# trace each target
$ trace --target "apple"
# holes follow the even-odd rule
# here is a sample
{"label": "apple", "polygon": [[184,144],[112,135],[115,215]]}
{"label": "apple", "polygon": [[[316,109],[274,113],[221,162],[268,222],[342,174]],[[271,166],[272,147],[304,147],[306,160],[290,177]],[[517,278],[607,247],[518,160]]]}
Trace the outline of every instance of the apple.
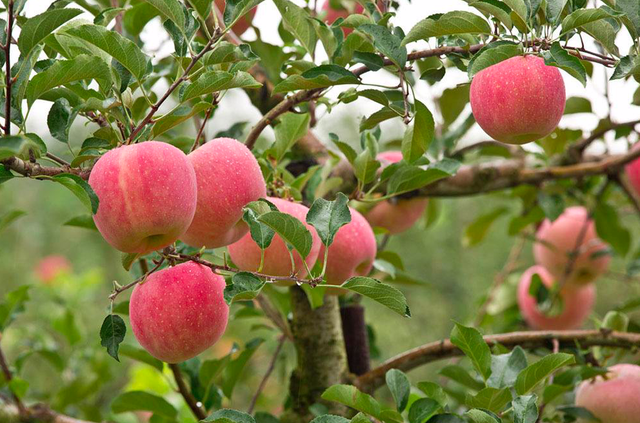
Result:
{"label": "apple", "polygon": [[[411,228],[424,214],[428,204],[428,199],[424,198],[414,198],[408,199],[395,198],[383,201],[375,205],[371,210],[366,213],[366,218],[373,227],[378,227],[386,229],[392,235],[404,232]],[[401,161],[403,157],[401,151],[388,151],[379,154],[377,158],[382,164],[383,168],[391,164],[396,163]]]}
{"label": "apple", "polygon": [[472,81],[470,89],[470,101],[474,117],[482,129],[495,140],[510,144],[523,144],[540,139],[552,133],[559,123],[564,111],[566,100],[565,84],[558,68],[545,65],[544,60],[538,56],[528,55],[513,57],[484,69],[477,73]]}
{"label": "apple", "polygon": [[175,242],[188,228],[195,214],[197,198],[197,188],[195,171],[184,153],[174,146],[161,142],[149,141],[137,144],[121,146],[106,153],[97,161],[90,174],[89,183],[99,198],[99,207],[94,219],[97,228],[107,242],[118,250],[128,253],[138,253],[143,254],[163,248]]}
{"label": "apple", "polygon": [[[354,14],[364,14],[364,7],[360,4],[355,1],[356,0],[351,0],[351,9],[343,8],[336,9],[331,7],[331,0],[326,0],[323,5],[322,10],[325,14],[324,22],[331,26],[338,18],[346,19],[349,15]],[[343,27],[344,34],[347,36],[354,31],[352,28]],[[378,6],[380,10],[384,10],[384,2],[381,0],[378,1]]]}
{"label": "apple", "polygon": [[[583,207],[568,207],[553,223],[546,219],[538,229],[533,250],[536,263],[544,267],[559,281],[566,279],[565,283],[583,285],[591,282],[607,270],[611,255],[604,253],[608,247],[597,236],[594,222],[589,219],[587,210]],[[576,250],[578,254],[572,265],[570,258]],[[573,269],[569,275],[565,275],[569,266]]]}
{"label": "apple", "polygon": [[50,284],[61,275],[71,273],[72,267],[67,258],[61,255],[49,255],[40,260],[36,266],[35,273],[39,280],[46,284]]}
{"label": "apple", "polygon": [[[636,194],[640,195],[640,159],[637,159],[625,166],[625,172],[628,179],[630,183]],[[638,143],[633,145],[632,150],[636,150],[640,147],[640,143]]]}
{"label": "apple", "polygon": [[561,312],[557,315],[546,315],[539,310],[536,298],[531,295],[529,291],[533,276],[537,274],[547,288],[551,288],[557,281],[544,267],[536,265],[531,267],[524,272],[520,280],[517,293],[518,306],[523,317],[530,327],[540,330],[569,330],[581,327],[591,313],[595,300],[596,290],[593,284],[582,287],[566,286],[560,291],[563,307]]}
{"label": "apple", "polygon": [[576,398],[576,405],[587,409],[603,423],[637,423],[640,418],[640,366],[629,364],[620,364],[610,367],[606,377],[599,376],[592,380],[582,382],[577,389]]}
{"label": "apple", "polygon": [[[248,30],[257,12],[257,6],[252,9],[245,15],[241,18],[236,23],[232,28],[233,31],[238,37]],[[226,0],[215,0],[215,5],[219,12],[223,15],[226,5]]]}
{"label": "apple", "polygon": [[[274,276],[288,276],[292,274],[292,266],[289,251],[284,240],[276,233],[269,247],[265,249],[262,273]],[[261,250],[251,237],[249,232],[238,241],[228,246],[228,251],[231,259],[239,269],[247,271],[257,271],[260,265],[261,257]],[[267,200],[273,203],[280,212],[288,214],[301,221],[312,234],[313,240],[311,251],[305,260],[310,270],[314,266],[319,254],[321,243],[316,231],[312,226],[306,223],[306,216],[309,209],[303,205],[278,198],[268,197]],[[296,276],[301,278],[307,275],[302,258],[297,251],[293,250]]]}
{"label": "apple", "polygon": [[141,346],[157,359],[170,363],[179,363],[195,357],[215,344],[225,331],[230,310],[224,299],[225,279],[221,276],[216,274],[209,268],[193,262],[187,262],[151,274],[141,283],[136,286],[131,296],[129,309],[131,326],[134,334]]}
{"label": "apple", "polygon": [[[370,272],[377,253],[377,246],[375,236],[371,227],[365,218],[355,209],[350,208],[352,221],[339,229],[332,244],[328,248],[327,264],[325,278],[328,284],[338,285],[355,276],[366,276]],[[324,260],[325,248],[323,244],[320,251],[319,260]]]}
{"label": "apple", "polygon": [[195,170],[198,188],[196,212],[190,227],[181,238],[183,242],[194,247],[216,248],[226,246],[237,241],[248,232],[248,227],[242,219],[243,206],[266,196],[266,185],[259,164],[249,149],[239,141],[229,138],[218,138],[208,142],[188,155],[188,159]]}

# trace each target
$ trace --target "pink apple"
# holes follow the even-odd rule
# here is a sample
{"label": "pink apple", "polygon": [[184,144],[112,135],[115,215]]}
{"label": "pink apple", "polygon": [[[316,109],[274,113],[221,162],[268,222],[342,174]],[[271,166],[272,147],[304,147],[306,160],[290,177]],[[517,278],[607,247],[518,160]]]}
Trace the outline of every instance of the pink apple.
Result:
{"label": "pink apple", "polygon": [[[352,218],[351,222],[339,229],[334,239],[328,250],[328,258],[325,276],[328,284],[339,285],[351,278],[357,276],[366,276],[370,272],[377,253],[377,248],[375,236],[371,227],[367,221],[359,212],[354,209],[350,208]],[[323,244],[319,256],[319,260],[323,260],[325,249]]]}
{"label": "pink apple", "polygon": [[484,69],[477,73],[473,79],[470,90],[470,101],[474,117],[482,129],[495,140],[510,144],[524,144],[547,136],[556,128],[564,112],[566,97],[564,82],[558,68],[545,65],[544,60],[538,56],[528,55],[526,56],[516,56]]}
{"label": "pink apple", "polygon": [[629,364],[618,364],[609,368],[609,373],[604,377],[597,377],[596,379],[582,382],[578,388],[576,396],[576,405],[587,409],[603,423],[637,423],[640,419],[640,366]]}
{"label": "pink apple", "polygon": [[168,363],[177,363],[185,361],[198,355],[215,344],[225,331],[229,313],[229,308],[224,299],[223,293],[226,285],[223,277],[214,273],[210,268],[191,262],[188,262],[153,273],[142,283],[136,286],[130,299],[130,319],[133,332],[140,345],[153,356]]}
{"label": "pink apple", "polygon": [[[637,195],[640,195],[640,159],[636,159],[630,163],[625,167],[625,172],[630,183],[634,190]],[[640,143],[638,143],[633,145],[632,150],[636,150],[640,147]]]}
{"label": "pink apple", "polygon": [[[366,213],[366,218],[373,227],[380,227],[385,229],[391,234],[396,234],[404,232],[411,228],[424,214],[429,200],[425,198],[418,198],[404,199],[394,198],[394,199],[383,201],[375,205],[370,211]],[[379,154],[377,158],[382,164],[383,168],[391,164],[396,163],[401,161],[403,157],[401,151],[388,151]]]}
{"label": "pink apple", "polygon": [[43,283],[48,284],[52,282],[61,275],[71,272],[72,267],[67,258],[61,255],[49,255],[40,260],[36,266],[35,271],[36,275]]}
{"label": "pink apple", "polygon": [[[276,233],[270,245],[264,252],[264,262],[262,273],[274,276],[288,276],[292,274],[292,266],[289,251],[284,240]],[[238,241],[228,247],[229,254],[233,262],[241,269],[247,271],[257,271],[260,265],[261,257],[261,250],[251,237],[249,232]],[[300,204],[277,198],[266,198],[275,205],[280,212],[288,214],[300,220],[311,232],[313,239],[312,250],[305,260],[308,267],[312,268],[316,261],[320,250],[321,242],[314,228],[305,222],[308,208]],[[302,258],[294,249],[293,253],[295,265],[295,272],[298,277],[304,277],[307,273],[304,267]]]}
{"label": "pink apple", "polygon": [[98,211],[94,218],[97,228],[108,243],[119,250],[129,253],[146,253],[164,248],[177,240],[187,229],[191,223],[196,209],[197,191],[196,176],[193,168],[182,151],[166,143],[151,141],[137,144],[123,146],[109,151],[98,160],[91,172],[89,183],[100,200]]}
{"label": "pink apple", "polygon": [[557,315],[545,315],[538,307],[537,301],[529,292],[533,276],[537,274],[547,288],[551,288],[556,282],[553,276],[544,268],[540,266],[532,266],[523,273],[518,287],[517,298],[521,314],[530,327],[541,330],[566,330],[580,328],[591,313],[595,300],[596,290],[594,284],[583,287],[565,286],[560,293],[563,304],[562,311]]}
{"label": "pink apple", "polygon": [[[553,223],[546,219],[537,231],[536,237],[537,241],[534,245],[533,250],[536,263],[544,267],[558,280],[566,279],[565,283],[572,284],[586,284],[591,282],[607,270],[611,255],[601,253],[606,250],[606,245],[597,236],[594,223],[589,219],[587,210],[583,207],[569,207]],[[570,265],[570,255],[577,250],[578,255],[573,263],[571,272],[567,278],[565,274]]]}
{"label": "pink apple", "polygon": [[[237,23],[233,26],[232,30],[237,36],[241,36],[250,27],[253,20],[257,12],[257,7],[255,7],[246,14],[246,15],[239,19]],[[223,14],[226,6],[226,0],[215,0],[215,5],[222,15]]]}
{"label": "pink apple", "polygon": [[197,208],[191,226],[181,238],[184,242],[194,247],[216,248],[226,246],[237,241],[248,232],[248,227],[242,219],[244,205],[267,196],[265,182],[258,163],[249,149],[237,140],[229,138],[217,138],[203,145],[188,155],[188,159],[195,169],[198,188]]}

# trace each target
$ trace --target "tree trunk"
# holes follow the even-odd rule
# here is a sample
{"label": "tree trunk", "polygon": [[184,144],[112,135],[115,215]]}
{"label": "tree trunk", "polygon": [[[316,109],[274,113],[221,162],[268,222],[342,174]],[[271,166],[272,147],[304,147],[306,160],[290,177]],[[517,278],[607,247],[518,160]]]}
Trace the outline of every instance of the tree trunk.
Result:
{"label": "tree trunk", "polygon": [[292,331],[297,353],[297,367],[291,375],[290,394],[293,408],[282,417],[283,423],[308,423],[314,417],[308,408],[317,402],[328,406],[330,414],[346,415],[348,411],[345,407],[339,404],[325,401],[321,399],[322,393],[330,386],[345,382],[347,374],[347,361],[341,323],[338,296],[326,296],[322,307],[312,310],[305,293],[299,286],[293,286],[291,290],[292,312],[293,316],[292,325]]}

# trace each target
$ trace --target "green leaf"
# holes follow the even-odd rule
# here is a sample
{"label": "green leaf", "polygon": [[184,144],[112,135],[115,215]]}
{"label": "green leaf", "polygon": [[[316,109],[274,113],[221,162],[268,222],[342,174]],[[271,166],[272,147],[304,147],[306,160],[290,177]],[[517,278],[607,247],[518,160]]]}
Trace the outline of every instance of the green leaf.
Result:
{"label": "green leaf", "polygon": [[582,25],[580,28],[586,32],[596,40],[611,54],[618,57],[620,54],[618,48],[615,43],[617,33],[615,28],[606,20],[599,20]]}
{"label": "green leaf", "polygon": [[476,8],[481,11],[493,16],[503,24],[509,29],[513,28],[513,23],[511,17],[510,18],[511,9],[499,0],[480,0],[476,1],[471,1],[469,5]]}
{"label": "green leaf", "polygon": [[467,370],[458,365],[448,365],[441,369],[439,373],[444,376],[455,381],[465,387],[475,390],[481,390],[486,386],[481,382],[480,382],[475,378],[471,376]]}
{"label": "green leaf", "polygon": [[415,386],[424,393],[427,397],[436,400],[444,408],[447,404],[447,396],[441,386],[435,383],[431,382],[420,382]]}
{"label": "green leaf", "polygon": [[81,215],[70,219],[63,224],[65,226],[78,227],[97,231],[97,228],[93,219],[92,215]]}
{"label": "green leaf", "polygon": [[640,34],[640,4],[635,0],[616,0],[615,7],[624,13],[623,21],[629,29],[631,33],[632,37],[637,38],[638,34]]}
{"label": "green leaf", "polygon": [[340,285],[341,288],[350,290],[375,301],[383,305],[402,316],[407,317],[411,317],[411,313],[404,295],[402,292],[391,286],[383,283],[375,279],[366,277],[353,277]]}
{"label": "green leaf", "polygon": [[51,108],[47,117],[47,125],[52,136],[56,139],[65,143],[68,143],[69,130],[76,116],[76,113],[72,111],[69,101],[65,98],[60,98],[56,100]]}
{"label": "green leaf", "polygon": [[271,156],[280,161],[284,156],[295,144],[299,140],[307,134],[311,117],[308,113],[300,114],[290,112],[283,114],[280,118],[280,122],[274,127],[275,137],[275,142],[269,152]]}
{"label": "green leaf", "polygon": [[340,416],[333,415],[327,414],[314,418],[311,422],[312,423],[348,423],[353,421]]}
{"label": "green leaf", "polygon": [[471,408],[477,408],[486,409],[496,413],[501,412],[504,408],[512,399],[511,393],[508,388],[499,389],[490,387],[488,387],[481,390],[478,394],[474,395],[467,394],[466,401],[467,406]]}
{"label": "green leaf", "polygon": [[507,207],[500,207],[490,212],[482,215],[481,215],[466,228],[463,240],[463,244],[467,247],[471,247],[477,245],[483,241],[488,233],[493,223],[500,217],[508,212]]}
{"label": "green leaf", "polygon": [[515,56],[522,55],[523,51],[522,45],[507,41],[497,41],[486,45],[472,57],[467,68],[468,75],[471,80],[479,71],[494,65]]}
{"label": "green leaf", "polygon": [[312,24],[310,16],[307,11],[288,0],[273,0],[282,16],[282,21],[284,28],[290,32],[302,45],[306,49],[309,54],[313,56],[317,42],[317,36],[314,25]]}
{"label": "green leaf", "polygon": [[443,118],[445,128],[448,127],[455,122],[462,113],[469,103],[470,84],[465,84],[457,87],[444,90],[438,101]]}
{"label": "green leaf", "polygon": [[465,413],[465,417],[466,416],[471,419],[472,423],[501,423],[501,419],[493,413],[487,410],[471,409]]}
{"label": "green leaf", "polygon": [[601,239],[610,244],[615,251],[622,256],[626,256],[631,246],[631,234],[626,228],[622,226],[619,220],[618,213],[615,207],[601,201],[596,206],[594,213],[594,219],[598,235]]}
{"label": "green leaf", "polygon": [[246,301],[255,299],[260,293],[265,284],[265,282],[259,279],[259,278],[248,272],[240,272],[233,275],[231,283],[225,287],[224,294],[225,302],[229,305],[236,301]]}
{"label": "green leaf", "polygon": [[551,24],[555,26],[559,20],[563,10],[568,2],[568,0],[547,0],[546,11],[546,15],[547,19]]}
{"label": "green leaf", "polygon": [[411,29],[402,42],[403,45],[416,41],[433,37],[439,37],[458,34],[491,34],[491,28],[486,20],[479,16],[470,12],[462,11],[454,11],[439,15],[433,15],[421,21]]}
{"label": "green leaf", "polygon": [[29,159],[29,152],[32,151],[36,157],[39,157],[42,150],[42,146],[27,136],[5,136],[0,138],[0,161],[12,157],[18,157],[24,159]]}
{"label": "green leaf", "polygon": [[357,30],[369,35],[373,38],[374,47],[381,53],[392,61],[399,69],[403,69],[407,61],[407,49],[402,43],[402,39],[392,33],[385,27],[379,25],[369,24],[359,25]]}
{"label": "green leaf", "polygon": [[83,54],[69,60],[58,60],[51,66],[44,71],[36,75],[29,81],[26,91],[26,96],[29,106],[36,100],[48,91],[56,87],[78,81],[95,79],[105,91],[111,83],[111,73],[106,63],[99,56],[91,56]]}
{"label": "green leaf", "polygon": [[408,403],[409,399],[411,386],[408,377],[402,371],[395,369],[391,369],[386,373],[385,378],[387,386],[390,390],[396,404],[396,409],[400,412],[404,411]]}
{"label": "green leaf", "polygon": [[259,338],[255,338],[247,343],[245,349],[241,352],[239,356],[227,364],[224,370],[224,381],[222,387],[223,393],[227,398],[231,398],[235,386],[240,376],[246,365],[255,352],[262,344],[264,340]]}
{"label": "green leaf", "polygon": [[159,371],[163,371],[163,363],[159,360],[150,355],[148,352],[143,349],[139,348],[126,344],[121,344],[119,350],[120,355],[131,358],[132,359],[149,365],[155,368]]}
{"label": "green leaf", "polygon": [[94,25],[83,25],[66,30],[66,32],[71,35],[81,39],[95,46],[108,54],[120,63],[140,81],[151,69],[151,64],[148,58],[135,43],[125,38],[116,32],[100,26]]}
{"label": "green leaf", "polygon": [[111,407],[112,411],[117,414],[134,411],[147,411],[166,418],[169,419],[175,419],[177,416],[177,410],[168,402],[163,398],[147,392],[139,391],[132,391],[121,394],[113,400]]}
{"label": "green leaf", "polygon": [[351,408],[379,419],[381,412],[381,405],[371,396],[358,390],[355,386],[347,385],[334,385],[325,390],[322,395],[322,399],[339,403]]}
{"label": "green leaf", "polygon": [[435,129],[435,124],[432,113],[429,110],[422,102],[415,100],[415,107],[416,111],[414,121],[414,126],[410,132],[410,136],[406,136],[402,143],[402,152],[404,160],[409,163],[413,163],[423,156],[433,141]]}
{"label": "green leaf", "polygon": [[586,88],[586,70],[580,60],[563,49],[558,42],[554,42],[549,51],[545,51],[542,53],[546,65],[557,67],[565,71],[582,83]]}
{"label": "green leaf", "polygon": [[256,421],[252,416],[246,413],[237,410],[227,409],[222,409],[214,412],[207,417],[201,422],[226,423],[255,423]]}
{"label": "green leaf", "polygon": [[600,20],[610,18],[613,16],[602,8],[588,8],[586,9],[580,9],[576,10],[567,16],[562,20],[562,34],[565,34],[584,25]]}
{"label": "green leaf", "polygon": [[273,211],[277,211],[277,207],[273,210],[270,203],[265,200],[260,200],[247,204],[244,209],[243,220],[246,222],[250,229],[250,233],[252,238],[261,249],[265,249],[269,247],[276,232],[268,226],[260,222],[258,219],[260,215]]}
{"label": "green leaf", "polygon": [[464,326],[456,322],[450,336],[451,343],[457,346],[471,361],[473,365],[478,372],[486,381],[489,377],[491,373],[491,352],[481,333],[474,328]]}
{"label": "green leaf", "polygon": [[451,159],[443,159],[442,161],[431,165],[425,170],[417,166],[404,166],[398,169],[389,180],[387,191],[387,195],[397,195],[416,190],[431,184],[437,181],[454,175],[460,167],[461,163]]}
{"label": "green leaf", "polygon": [[313,238],[310,232],[301,221],[288,214],[274,211],[271,211],[260,216],[258,220],[268,226],[280,235],[284,241],[295,249],[299,253],[301,257],[306,258],[309,254],[312,248]]}
{"label": "green leaf", "polygon": [[435,415],[441,408],[441,405],[436,401],[432,399],[428,398],[421,398],[412,403],[408,415],[409,423],[421,423],[425,422]]}
{"label": "green leaf", "polygon": [[529,28],[527,24],[528,16],[528,9],[525,0],[502,0],[506,5],[512,9],[510,16],[514,24],[520,32],[525,33],[529,33]]}
{"label": "green leaf", "polygon": [[141,2],[127,9],[124,14],[123,25],[127,32],[134,36],[139,36],[146,24],[159,14],[158,10],[150,4],[145,2]]}
{"label": "green leaf", "polygon": [[28,56],[33,48],[41,42],[46,37],[55,31],[59,27],[66,22],[84,12],[82,10],[76,9],[59,8],[57,9],[51,9],[41,14],[32,17],[26,20],[21,29],[20,35],[18,39],[18,48],[23,56]]}
{"label": "green leaf", "polygon": [[[100,330],[101,345],[107,349],[108,354],[118,361],[120,361],[118,356],[119,346],[124,340],[126,333],[126,327],[123,319],[119,316],[114,314],[110,314],[104,320]],[[118,412],[114,407],[114,412]],[[127,412],[132,410],[123,410]]]}
{"label": "green leaf", "polygon": [[226,27],[232,27],[239,19],[261,3],[264,0],[226,0],[225,3],[224,18],[224,22]]}
{"label": "green leaf", "polygon": [[193,83],[187,86],[181,94],[180,98],[181,102],[186,102],[197,97],[217,92],[234,88],[258,88],[263,85],[257,82],[251,75],[243,71],[239,71],[233,74],[225,71],[210,71],[198,76],[197,80]]}
{"label": "green leaf", "polygon": [[14,393],[17,397],[22,398],[26,395],[29,387],[29,383],[21,378],[14,376],[9,383],[8,386],[12,393]]}
{"label": "green leaf", "polygon": [[31,287],[28,285],[24,285],[4,295],[4,301],[0,305],[0,331],[4,331],[15,319],[19,313],[22,313],[25,309],[25,303],[30,299],[28,291]]}
{"label": "green leaf", "polygon": [[[9,180],[14,178],[14,176],[12,172],[7,168],[3,165],[0,164],[0,184],[1,184],[8,181]],[[2,141],[0,141],[0,156],[3,154],[2,149]]]}
{"label": "green leaf", "polygon": [[353,73],[348,70],[336,65],[322,65],[308,70],[299,75],[294,75],[290,76],[278,84],[274,88],[274,92],[279,93],[300,90],[306,90],[323,88],[340,85],[360,84],[360,79]]}
{"label": "green leaf", "polygon": [[188,0],[188,1],[196,11],[200,17],[206,20],[209,16],[212,9],[213,2],[210,0]]}
{"label": "green leaf", "polygon": [[366,130],[370,130],[376,127],[380,123],[387,120],[398,117],[402,117],[402,111],[393,105],[392,107],[384,107],[367,118],[362,121],[359,128],[360,132],[364,132]]}
{"label": "green leaf", "polygon": [[323,244],[328,248],[333,242],[335,236],[341,227],[351,222],[351,213],[348,206],[348,197],[339,191],[334,201],[328,201],[322,198],[317,198],[307,213],[306,222],[315,227]]}
{"label": "green leaf", "polygon": [[131,270],[131,268],[136,261],[141,255],[138,253],[122,253],[121,256],[121,263],[123,267],[127,272]]}
{"label": "green leaf", "polygon": [[575,96],[567,99],[564,112],[565,115],[569,114],[586,113],[592,113],[592,108],[591,101],[586,98],[582,97],[575,97]]}
{"label": "green leaf", "polygon": [[12,210],[0,216],[0,233],[8,227],[12,223],[18,219],[22,217],[26,216],[27,213],[21,210]]}
{"label": "green leaf", "polygon": [[78,176],[76,175],[63,173],[55,176],[50,179],[58,183],[59,183],[69,189],[87,208],[93,214],[97,213],[99,205],[99,200],[96,194],[87,182]]}
{"label": "green leaf", "polygon": [[184,12],[184,7],[176,0],[147,0],[147,2],[157,9],[159,13],[166,18],[170,20],[180,29],[182,33],[185,33],[186,23],[186,18]]}
{"label": "green leaf", "polygon": [[190,119],[195,115],[211,108],[211,104],[206,102],[200,102],[193,106],[187,105],[181,106],[173,110],[173,112],[165,115],[157,120],[156,121],[151,131],[151,138],[155,138],[184,122]]}
{"label": "green leaf", "polygon": [[524,350],[517,345],[509,354],[493,355],[491,359],[491,375],[487,381],[488,387],[498,388],[513,387],[520,372],[526,368],[528,363]]}
{"label": "green leaf", "polygon": [[564,353],[558,353],[545,356],[540,360],[530,365],[518,375],[515,386],[516,392],[520,395],[528,394],[532,389],[558,369],[567,365],[575,363],[575,358],[573,355]]}
{"label": "green leaf", "polygon": [[514,423],[536,423],[538,419],[537,395],[531,395],[529,396],[521,396],[514,399],[512,403],[514,419]]}

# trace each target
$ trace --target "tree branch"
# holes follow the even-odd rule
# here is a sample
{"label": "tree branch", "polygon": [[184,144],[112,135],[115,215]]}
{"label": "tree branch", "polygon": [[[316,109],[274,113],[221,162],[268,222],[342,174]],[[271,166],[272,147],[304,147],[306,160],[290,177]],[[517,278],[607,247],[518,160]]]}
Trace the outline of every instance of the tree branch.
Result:
{"label": "tree branch", "polygon": [[[520,332],[484,336],[485,341],[490,345],[499,343],[509,349],[519,346],[525,349],[532,350],[540,348],[553,348],[555,340],[561,348],[571,348],[577,346],[584,348],[598,346],[631,349],[640,348],[640,334],[623,333],[592,330],[578,330],[576,331],[542,331]],[[376,368],[356,379],[355,385],[366,391],[373,391],[384,385],[385,373],[391,369],[398,369],[406,372],[425,364],[443,359],[464,355],[461,351],[447,339],[426,344],[401,354],[388,360]]]}
{"label": "tree branch", "polygon": [[606,128],[604,128],[594,132],[589,136],[570,145],[565,155],[568,160],[573,163],[579,162],[584,151],[591,143],[604,136],[608,132],[623,127],[633,127],[640,124],[640,120],[635,120],[633,121],[613,124]]}
{"label": "tree branch", "polygon": [[5,422],[19,422],[30,423],[34,421],[45,423],[93,423],[88,421],[77,419],[66,415],[60,414],[52,410],[47,406],[43,404],[37,404],[28,409],[29,413],[27,418],[20,417],[18,410],[14,405],[0,403],[0,421]]}
{"label": "tree branch", "polygon": [[182,396],[194,415],[198,420],[206,419],[207,415],[191,392],[189,388],[186,384],[179,366],[178,364],[168,364],[173,373],[179,391]]}
{"label": "tree branch", "polygon": [[5,54],[5,83],[6,87],[5,98],[5,118],[4,131],[7,136],[11,134],[11,110],[12,88],[11,63],[10,56],[12,35],[14,19],[14,0],[9,0],[7,6],[7,15],[6,42],[4,46],[3,46]]}
{"label": "tree branch", "polygon": [[281,335],[278,341],[276,349],[273,355],[268,368],[257,389],[252,399],[247,411],[248,414],[252,414],[258,399],[260,395],[266,386],[266,384],[275,367],[278,357],[286,340],[285,335]]}

